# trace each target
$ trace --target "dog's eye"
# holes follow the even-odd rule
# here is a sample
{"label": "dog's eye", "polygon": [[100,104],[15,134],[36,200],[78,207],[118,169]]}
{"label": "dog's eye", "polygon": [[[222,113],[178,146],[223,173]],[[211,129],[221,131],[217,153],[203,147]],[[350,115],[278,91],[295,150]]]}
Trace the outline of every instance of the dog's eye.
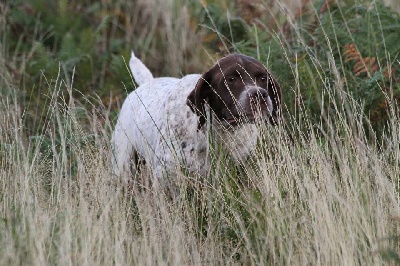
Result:
{"label": "dog's eye", "polygon": [[235,82],[236,81],[236,77],[232,76],[231,76],[227,78],[227,81],[230,82]]}
{"label": "dog's eye", "polygon": [[261,76],[263,77],[259,77],[261,78],[259,79],[261,83],[265,83],[268,82],[268,77],[266,76]]}

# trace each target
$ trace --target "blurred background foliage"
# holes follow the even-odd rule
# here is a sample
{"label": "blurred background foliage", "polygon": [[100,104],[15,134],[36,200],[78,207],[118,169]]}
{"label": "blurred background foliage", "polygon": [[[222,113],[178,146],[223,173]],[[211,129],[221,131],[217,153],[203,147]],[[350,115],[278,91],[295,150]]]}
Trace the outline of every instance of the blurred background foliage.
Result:
{"label": "blurred background foliage", "polygon": [[[389,112],[398,112],[394,109],[400,98],[400,89],[398,83],[400,79],[399,59],[400,21],[399,13],[378,1],[358,0],[298,0],[296,5],[286,6],[281,1],[265,0],[237,0],[233,1],[215,0],[202,1],[174,0],[95,1],[39,0],[10,0],[0,3],[1,20],[0,25],[1,93],[13,88],[18,92],[18,101],[24,111],[25,124],[32,134],[36,132],[45,118],[51,96],[57,90],[62,90],[57,77],[61,76],[63,82],[72,90],[72,94],[59,91],[61,104],[68,101],[71,95],[88,108],[108,108],[114,117],[126,95],[135,88],[126,66],[132,49],[146,63],[156,76],[168,75],[175,76],[205,71],[219,57],[235,51],[259,58],[274,74],[283,88],[285,108],[283,113],[290,113],[300,121],[302,116],[308,115],[317,123],[328,117],[331,110],[338,107],[331,104],[331,99],[350,94],[357,100],[371,121],[373,129],[380,130],[385,128]],[[103,104],[97,107],[91,103],[99,101]]]}

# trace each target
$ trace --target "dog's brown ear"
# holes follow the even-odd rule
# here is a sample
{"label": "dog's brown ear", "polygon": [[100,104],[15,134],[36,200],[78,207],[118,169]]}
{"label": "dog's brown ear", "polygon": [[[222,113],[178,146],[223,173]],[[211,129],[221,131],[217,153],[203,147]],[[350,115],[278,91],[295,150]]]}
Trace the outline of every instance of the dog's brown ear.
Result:
{"label": "dog's brown ear", "polygon": [[272,116],[269,118],[271,124],[276,125],[278,124],[280,119],[281,113],[281,90],[280,86],[273,76],[270,73],[269,77],[268,88],[268,92],[270,96],[273,106]]}
{"label": "dog's brown ear", "polygon": [[195,114],[199,116],[199,120],[198,129],[200,129],[205,123],[206,119],[206,115],[204,105],[206,102],[209,94],[212,89],[211,80],[211,75],[212,77],[211,70],[202,75],[199,79],[195,87],[192,92],[191,92],[187,98],[187,104]]}

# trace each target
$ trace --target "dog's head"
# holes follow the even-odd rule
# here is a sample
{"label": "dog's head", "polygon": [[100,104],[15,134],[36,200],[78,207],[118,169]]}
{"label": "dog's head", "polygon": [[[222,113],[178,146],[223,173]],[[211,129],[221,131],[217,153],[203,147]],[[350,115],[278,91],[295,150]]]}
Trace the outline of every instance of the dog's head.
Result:
{"label": "dog's head", "polygon": [[257,120],[262,119],[268,120],[273,124],[277,124],[280,116],[281,92],[279,85],[265,67],[258,61],[251,57],[238,54],[233,54],[220,59],[212,68],[202,75],[195,88],[188,97],[187,103],[190,107],[199,117],[199,128],[205,123],[206,117],[204,105],[208,105],[224,127],[231,127],[243,123],[251,123]]}

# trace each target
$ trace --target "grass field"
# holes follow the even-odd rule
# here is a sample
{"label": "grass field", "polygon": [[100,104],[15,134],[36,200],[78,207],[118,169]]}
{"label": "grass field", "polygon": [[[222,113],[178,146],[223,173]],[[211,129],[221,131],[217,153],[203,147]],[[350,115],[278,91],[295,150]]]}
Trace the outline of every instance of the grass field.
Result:
{"label": "grass field", "polygon": [[[284,2],[257,1],[256,9],[249,8],[246,1],[205,1],[194,4],[185,0],[116,2],[86,0],[80,5],[61,0],[55,1],[57,16],[47,13],[48,1],[37,0],[0,3],[0,265],[114,265],[244,265],[375,265],[400,262],[400,221],[399,196],[400,182],[399,59],[400,21],[399,14],[375,2],[334,1],[300,2],[291,15],[284,10]],[[257,57],[269,67],[282,85],[284,96],[283,127],[264,126],[257,153],[248,161],[248,168],[237,170],[231,165],[215,164],[207,179],[202,181],[195,175],[177,172],[179,199],[172,200],[158,191],[146,190],[132,191],[123,184],[111,180],[110,137],[121,101],[134,86],[121,55],[126,59],[132,47],[157,75],[176,75],[205,71],[214,59],[228,52],[238,51]]]}

